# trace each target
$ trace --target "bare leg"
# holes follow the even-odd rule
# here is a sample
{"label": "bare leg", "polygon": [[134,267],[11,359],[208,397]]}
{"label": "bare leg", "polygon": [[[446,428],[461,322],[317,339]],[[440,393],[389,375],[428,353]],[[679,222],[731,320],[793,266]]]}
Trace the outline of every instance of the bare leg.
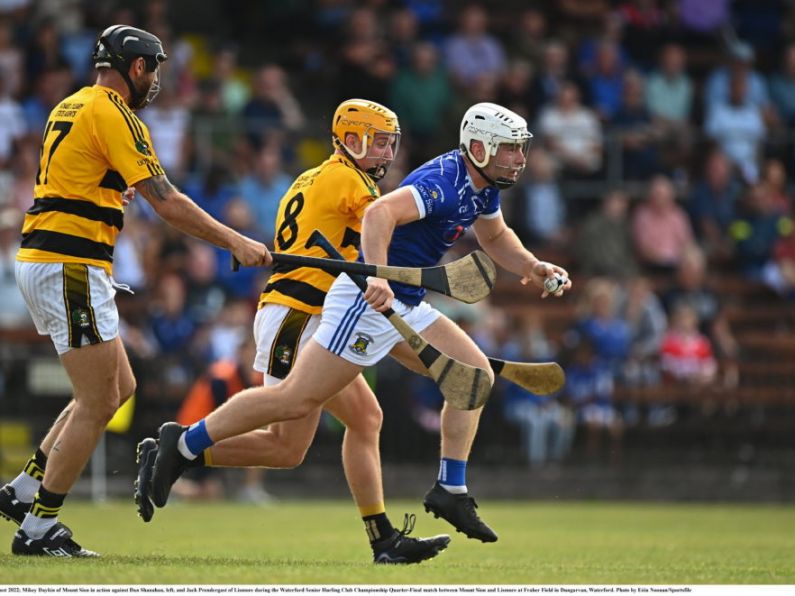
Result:
{"label": "bare leg", "polygon": [[383,415],[376,397],[362,376],[358,375],[354,381],[332,400],[326,404],[326,409],[346,426],[342,449],[343,465],[347,481],[355,502],[360,509],[382,504],[384,500],[380,458],[379,439]]}
{"label": "bare leg", "polygon": [[61,422],[62,426],[57,438],[52,445],[42,484],[51,492],[62,494],[68,493],[84,468],[108,422],[116,411],[120,403],[119,386],[119,363],[125,350],[118,336],[113,340],[72,350],[63,355],[61,360],[70,378],[74,392],[74,400],[68,416]]}
{"label": "bare leg", "polygon": [[[118,355],[118,389],[120,398],[119,405],[120,406],[135,393],[136,383],[126,352],[122,348]],[[62,429],[72,410],[75,406],[75,402],[73,398],[61,412],[39,446],[45,455],[49,456],[51,450],[58,438]]]}
{"label": "bare leg", "polygon": [[361,367],[353,364],[331,353],[311,339],[299,354],[293,369],[284,381],[278,385],[270,387],[261,387],[244,390],[218,408],[205,419],[207,432],[215,442],[259,428],[272,423],[302,418],[319,408],[355,379],[361,371]]}

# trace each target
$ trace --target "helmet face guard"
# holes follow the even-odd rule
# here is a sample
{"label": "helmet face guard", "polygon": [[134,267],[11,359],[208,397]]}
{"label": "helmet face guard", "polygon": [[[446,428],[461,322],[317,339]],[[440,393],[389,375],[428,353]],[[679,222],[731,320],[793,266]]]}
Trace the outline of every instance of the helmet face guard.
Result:
{"label": "helmet face guard", "polygon": [[[371,161],[375,160],[374,164],[364,169],[367,174],[376,181],[382,180],[398,153],[401,136],[400,132],[390,132],[368,128],[361,138],[361,149],[355,154],[352,149],[341,141],[337,144],[354,161],[366,160]],[[391,155],[387,155],[391,148]]]}
{"label": "helmet face guard", "polygon": [[[108,28],[101,34],[96,44],[92,57],[95,68],[111,68],[118,71],[122,76],[127,84],[131,94],[130,107],[134,109],[140,109],[152,102],[159,92],[160,88],[159,65],[166,61],[168,57],[163,48],[161,41],[154,35],[143,30],[123,25],[116,25]],[[129,69],[133,62],[139,57],[144,59],[147,72],[155,72],[155,78],[149,89],[144,93],[139,90],[129,76]]]}
{"label": "helmet face guard", "polygon": [[[494,183],[498,188],[503,189],[507,188],[513,185],[524,170],[532,136],[531,136],[520,142],[504,139],[497,143],[494,150],[490,156],[487,154],[483,168],[487,167],[489,162],[493,163],[495,168],[502,174],[503,172],[508,175],[499,175],[494,179]],[[523,156],[521,164],[517,166],[514,156],[516,152],[521,152]],[[512,146],[508,151],[504,151],[503,155],[499,155],[499,147]]]}

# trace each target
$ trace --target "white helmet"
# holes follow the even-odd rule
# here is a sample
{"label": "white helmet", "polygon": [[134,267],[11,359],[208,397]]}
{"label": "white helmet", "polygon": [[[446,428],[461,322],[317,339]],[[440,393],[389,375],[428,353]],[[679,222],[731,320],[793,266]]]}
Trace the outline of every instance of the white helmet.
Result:
{"label": "white helmet", "polygon": [[[482,174],[481,169],[487,166],[492,156],[496,155],[499,145],[503,143],[518,144],[523,145],[523,151],[526,155],[532,135],[528,130],[526,120],[515,112],[496,104],[484,102],[473,105],[467,110],[462,120],[460,134],[460,148]],[[486,151],[483,160],[478,160],[470,153],[470,147],[473,140],[481,141]],[[513,184],[513,180],[502,178],[494,182],[484,175],[490,181],[502,189]]]}

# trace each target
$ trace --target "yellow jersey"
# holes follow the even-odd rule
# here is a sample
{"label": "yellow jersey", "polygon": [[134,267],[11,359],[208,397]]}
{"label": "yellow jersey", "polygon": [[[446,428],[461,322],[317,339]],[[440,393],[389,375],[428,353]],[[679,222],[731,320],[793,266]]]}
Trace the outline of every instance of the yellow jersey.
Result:
{"label": "yellow jersey", "polygon": [[16,257],[18,261],[80,263],[102,267],[110,274],[116,238],[123,226],[123,208],[121,194],[127,187],[147,178],[164,173],[155,154],[147,127],[132,111],[117,92],[107,87],[96,85],[82,89],[60,102],[52,111],[44,131],[34,191],[34,204],[26,213],[22,230],[23,240]]}
{"label": "yellow jersey", "polygon": [[[381,194],[373,180],[342,155],[334,154],[319,166],[301,174],[280,201],[275,228],[274,248],[280,252],[328,258],[327,254],[319,247],[305,248],[306,241],[314,230],[319,230],[340,252],[348,261],[357,258],[361,229],[361,221],[366,207]],[[319,269],[304,267],[296,268],[277,265],[259,299],[259,309],[268,303],[281,304],[309,314],[321,314],[325,296],[335,278],[330,274]]]}

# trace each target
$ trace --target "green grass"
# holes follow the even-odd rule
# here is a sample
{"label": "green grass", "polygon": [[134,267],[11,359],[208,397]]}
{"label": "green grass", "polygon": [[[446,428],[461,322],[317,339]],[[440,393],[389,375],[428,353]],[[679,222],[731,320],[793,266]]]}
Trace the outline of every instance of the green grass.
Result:
{"label": "green grass", "polygon": [[[268,508],[230,504],[192,505],[178,504],[158,511],[152,523],[144,524],[136,517],[132,503],[113,503],[96,506],[78,501],[68,502],[63,516],[82,545],[103,552],[103,559],[90,561],[22,558],[0,553],[0,584],[162,584],[166,583],[275,584],[577,584],[795,584],[795,506],[484,502],[479,511],[501,536],[496,544],[481,544],[454,533],[450,547],[435,560],[412,566],[374,566],[357,511],[346,501],[283,502]],[[402,511],[417,512],[416,536],[448,532],[449,525],[424,513],[418,503],[390,502],[392,523],[402,523]],[[0,537],[9,545],[13,530],[11,524],[0,524]]]}

